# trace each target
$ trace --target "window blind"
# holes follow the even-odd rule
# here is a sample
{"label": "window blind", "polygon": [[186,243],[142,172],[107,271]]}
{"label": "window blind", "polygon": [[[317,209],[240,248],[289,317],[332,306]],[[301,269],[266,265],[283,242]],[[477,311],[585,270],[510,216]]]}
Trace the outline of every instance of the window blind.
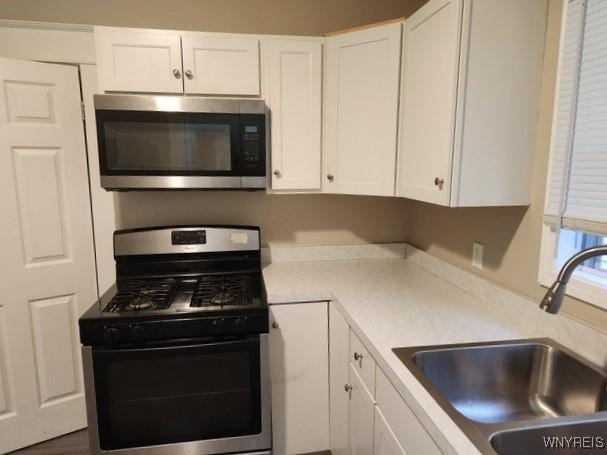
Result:
{"label": "window blind", "polygon": [[563,226],[607,235],[607,0],[570,0],[567,4],[564,33],[560,59],[559,90],[557,97],[546,205],[546,222],[557,224],[561,218]]}

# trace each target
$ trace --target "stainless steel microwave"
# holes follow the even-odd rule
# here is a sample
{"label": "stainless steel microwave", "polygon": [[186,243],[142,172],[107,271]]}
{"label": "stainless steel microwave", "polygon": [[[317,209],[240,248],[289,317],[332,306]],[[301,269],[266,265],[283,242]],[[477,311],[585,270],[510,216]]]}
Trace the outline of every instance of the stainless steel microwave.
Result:
{"label": "stainless steel microwave", "polygon": [[172,96],[117,95],[94,95],[101,183],[106,190],[208,189],[244,189],[253,190],[266,188],[266,111],[264,100],[236,99],[218,99]]}

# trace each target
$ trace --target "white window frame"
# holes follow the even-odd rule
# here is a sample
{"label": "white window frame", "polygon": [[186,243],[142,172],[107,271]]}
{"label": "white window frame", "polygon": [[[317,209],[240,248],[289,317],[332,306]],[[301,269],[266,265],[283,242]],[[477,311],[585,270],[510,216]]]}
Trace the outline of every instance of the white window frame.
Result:
{"label": "white window frame", "polygon": [[[548,287],[552,285],[557,278],[559,270],[556,264],[557,243],[558,239],[557,230],[556,226],[551,226],[543,222],[540,254],[539,283],[543,286]],[[571,278],[567,288],[567,295],[607,310],[607,287],[601,285],[588,279],[584,279],[584,273],[578,273]]]}
{"label": "white window frame", "polygon": [[[557,278],[559,271],[557,264],[557,255],[559,235],[557,226],[543,222],[542,226],[539,269],[538,281],[540,285],[547,287],[551,286]],[[584,274],[580,266],[575,274],[571,279],[566,290],[567,295],[607,310],[607,287],[598,283],[590,277],[584,280]],[[561,30],[558,68],[554,102],[549,163],[550,168],[554,150],[558,111],[559,96],[560,90],[561,61],[560,57],[563,53],[564,35],[566,29],[567,9],[568,2],[565,0],[561,21]],[[548,207],[548,199],[550,192],[550,180],[551,168],[549,171],[546,186],[545,206]]]}

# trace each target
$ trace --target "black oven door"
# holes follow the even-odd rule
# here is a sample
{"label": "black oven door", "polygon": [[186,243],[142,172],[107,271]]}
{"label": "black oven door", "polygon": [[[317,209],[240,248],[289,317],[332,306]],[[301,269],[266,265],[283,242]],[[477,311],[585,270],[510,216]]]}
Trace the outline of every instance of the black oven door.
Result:
{"label": "black oven door", "polygon": [[168,453],[177,448],[174,444],[189,446],[203,453],[220,453],[269,449],[268,404],[267,364],[266,341],[263,335],[239,339],[193,344],[120,349],[92,348],[91,355],[95,394],[98,443],[102,451],[129,449],[128,453],[145,453],[145,447],[167,445]]}

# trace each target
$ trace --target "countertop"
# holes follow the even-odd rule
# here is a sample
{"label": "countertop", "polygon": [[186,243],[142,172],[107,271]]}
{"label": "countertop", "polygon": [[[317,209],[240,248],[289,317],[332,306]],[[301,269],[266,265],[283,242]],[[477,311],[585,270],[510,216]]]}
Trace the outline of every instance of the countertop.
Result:
{"label": "countertop", "polygon": [[343,315],[403,398],[445,453],[471,454],[480,453],[471,442],[395,355],[392,351],[393,347],[415,346],[539,337],[550,337],[597,363],[604,362],[607,354],[607,336],[566,318],[544,314],[527,300],[432,258],[412,248],[412,258],[321,260],[299,260],[295,262],[274,262],[265,266],[263,273],[270,304],[331,300]]}

